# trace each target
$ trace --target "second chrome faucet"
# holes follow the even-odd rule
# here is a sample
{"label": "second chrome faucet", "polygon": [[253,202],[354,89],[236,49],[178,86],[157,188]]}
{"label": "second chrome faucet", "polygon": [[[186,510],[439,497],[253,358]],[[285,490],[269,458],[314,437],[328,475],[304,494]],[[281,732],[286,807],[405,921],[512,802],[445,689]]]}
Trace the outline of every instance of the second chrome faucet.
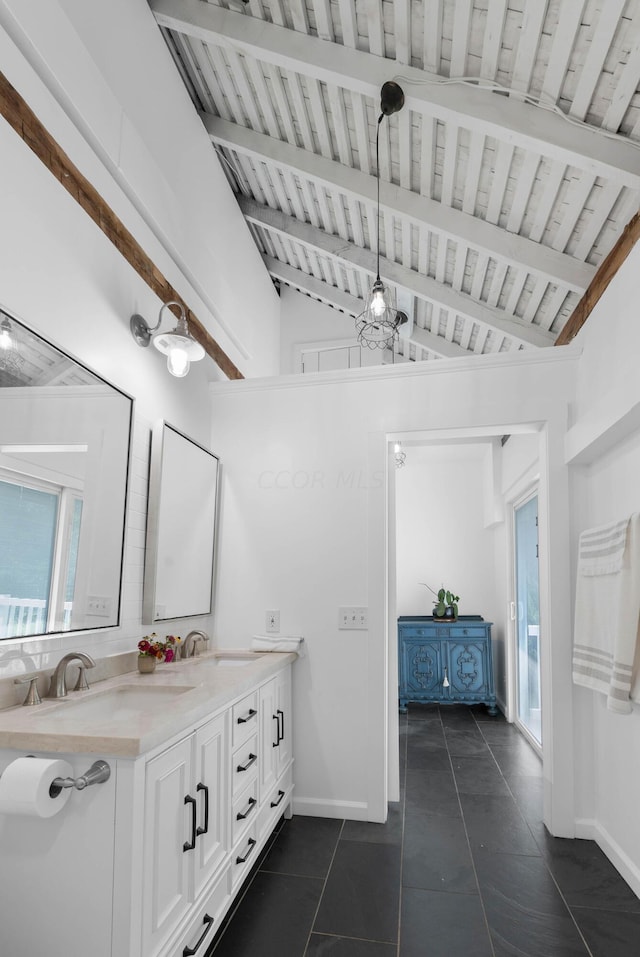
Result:
{"label": "second chrome faucet", "polygon": [[62,657],[56,667],[51,678],[50,688],[47,697],[52,698],[59,698],[67,696],[67,669],[69,664],[75,661],[79,662],[79,674],[74,690],[84,690],[89,688],[85,673],[85,669],[95,667],[95,661],[89,655],[79,652],[70,652]]}

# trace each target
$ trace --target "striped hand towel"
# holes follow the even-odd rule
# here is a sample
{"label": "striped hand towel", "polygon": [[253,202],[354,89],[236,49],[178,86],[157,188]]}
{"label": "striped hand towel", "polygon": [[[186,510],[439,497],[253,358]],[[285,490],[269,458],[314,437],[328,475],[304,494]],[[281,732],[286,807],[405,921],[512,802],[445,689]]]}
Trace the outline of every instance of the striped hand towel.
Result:
{"label": "striped hand towel", "polygon": [[573,683],[601,692],[607,696],[607,707],[613,711],[626,714],[632,711],[630,694],[637,645],[640,610],[640,514],[636,513],[628,519],[585,531],[580,537],[574,630]]}

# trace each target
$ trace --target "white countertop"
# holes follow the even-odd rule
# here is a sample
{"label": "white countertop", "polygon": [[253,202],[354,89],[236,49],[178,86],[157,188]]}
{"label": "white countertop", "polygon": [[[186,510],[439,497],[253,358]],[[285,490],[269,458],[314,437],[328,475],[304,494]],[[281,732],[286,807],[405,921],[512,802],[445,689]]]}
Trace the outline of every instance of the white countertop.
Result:
{"label": "white countertop", "polygon": [[[159,664],[153,674],[126,673],[97,683],[89,691],[68,693],[67,697],[59,699],[44,699],[40,705],[15,707],[0,711],[0,747],[4,748],[62,753],[80,753],[135,757],[163,744],[177,734],[191,727],[269,678],[298,656],[292,653],[215,652],[195,658]],[[74,705],[126,689],[149,690],[149,705],[142,710],[99,716],[81,708],[74,715]],[[189,688],[171,697],[171,689]],[[248,663],[236,664],[233,659],[247,659]]]}

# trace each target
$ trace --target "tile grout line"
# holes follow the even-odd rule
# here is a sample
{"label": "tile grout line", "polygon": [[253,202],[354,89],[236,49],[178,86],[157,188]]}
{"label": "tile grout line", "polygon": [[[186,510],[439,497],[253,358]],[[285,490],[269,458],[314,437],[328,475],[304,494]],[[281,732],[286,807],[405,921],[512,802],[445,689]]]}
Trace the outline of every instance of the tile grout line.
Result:
{"label": "tile grout line", "polygon": [[[595,957],[583,935],[579,925],[572,912],[560,887],[557,882],[535,834],[529,824],[521,809],[520,804],[500,766],[494,754],[491,742],[485,737],[480,724],[476,721],[477,726],[483,738],[513,801],[536,846],[540,852],[540,858],[554,885],[570,917],[578,932],[580,938],[585,947],[585,957]],[[531,748],[530,743],[523,734],[522,737]],[[542,764],[542,757],[538,755]],[[535,748],[531,749],[536,753]]]}
{"label": "tile grout line", "polygon": [[343,819],[341,825],[340,830],[336,839],[332,856],[325,877],[323,881],[322,888],[315,911],[312,918],[309,931],[304,949],[302,953],[302,957],[306,957],[314,927],[320,908],[337,851],[338,846],[345,826],[345,820]]}
{"label": "tile grout line", "polygon": [[396,949],[397,957],[400,957],[401,937],[401,923],[402,907],[403,885],[403,868],[405,836],[406,794],[407,774],[408,752],[408,742],[409,712],[407,709],[405,725],[404,746],[404,767],[401,797],[401,843],[398,902],[397,945]]}
{"label": "tile grout line", "polygon": [[[443,730],[445,743],[449,760],[462,821],[470,859],[476,885],[484,922],[487,932],[491,954],[496,957],[493,938],[487,915],[483,896],[478,877],[474,855],[471,846],[467,824],[461,800],[456,776],[453,764],[453,759],[450,750],[444,723],[443,721]],[[480,731],[475,715],[471,714],[475,726]]]}

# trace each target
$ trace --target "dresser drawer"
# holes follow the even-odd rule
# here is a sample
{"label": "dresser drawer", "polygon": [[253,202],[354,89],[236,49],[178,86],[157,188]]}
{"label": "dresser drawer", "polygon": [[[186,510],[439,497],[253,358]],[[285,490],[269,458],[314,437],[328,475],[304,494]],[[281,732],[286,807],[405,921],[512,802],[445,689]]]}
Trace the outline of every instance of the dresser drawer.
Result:
{"label": "dresser drawer", "polygon": [[232,771],[233,795],[235,796],[257,775],[258,761],[258,736],[255,734],[234,751]]}
{"label": "dresser drawer", "polygon": [[284,812],[291,798],[293,789],[292,778],[292,767],[290,766],[282,776],[261,805],[258,821],[258,835],[260,839],[268,832]]}
{"label": "dresser drawer", "polygon": [[482,626],[475,625],[477,626],[455,624],[457,625],[451,625],[449,631],[450,637],[458,640],[466,638],[486,638],[488,633],[487,628]]}
{"label": "dresser drawer", "polygon": [[257,691],[247,696],[233,706],[232,731],[232,741],[234,750],[239,745],[244,742],[257,731],[258,723],[258,694]]}

